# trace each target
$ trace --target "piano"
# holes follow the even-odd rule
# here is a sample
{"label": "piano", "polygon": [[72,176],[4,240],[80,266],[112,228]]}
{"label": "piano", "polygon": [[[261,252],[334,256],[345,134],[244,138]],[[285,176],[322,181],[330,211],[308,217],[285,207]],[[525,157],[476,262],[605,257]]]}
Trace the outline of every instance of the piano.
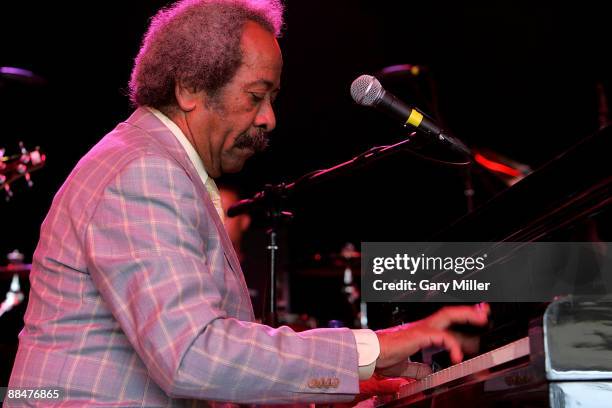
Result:
{"label": "piano", "polygon": [[506,407],[612,407],[612,299],[595,301],[585,298],[564,297],[550,303],[541,319],[534,319],[531,323],[527,336],[447,368],[437,371],[422,379],[403,386],[394,397],[377,397],[373,402],[375,406],[394,407],[445,407],[449,406]]}
{"label": "piano", "polygon": [[[517,407],[612,407],[612,299],[567,297],[544,303],[491,303],[491,323],[486,332],[480,335],[481,353],[451,367],[443,352],[433,356],[433,362],[422,355],[422,359],[435,367],[431,376],[404,386],[395,397],[379,397],[370,402],[385,408],[406,407],[490,406]],[[550,241],[558,242],[610,242],[612,229],[612,167],[609,156],[612,151],[612,127],[605,127],[574,146],[434,236],[430,241],[515,242]],[[368,319],[374,329],[416,320],[437,309],[443,304],[377,303],[368,305]]]}

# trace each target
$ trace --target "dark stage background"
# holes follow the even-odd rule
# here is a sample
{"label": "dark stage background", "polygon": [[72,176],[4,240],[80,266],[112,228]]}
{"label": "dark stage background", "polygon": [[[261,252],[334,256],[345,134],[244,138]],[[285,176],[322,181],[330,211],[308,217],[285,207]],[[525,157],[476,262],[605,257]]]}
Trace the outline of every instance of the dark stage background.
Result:
{"label": "dark stage background", "polygon": [[[432,96],[437,96],[440,119],[452,132],[473,147],[486,148],[535,168],[598,129],[598,83],[610,99],[611,78],[609,21],[604,2],[572,4],[555,1],[427,2],[397,1],[290,1],[286,1],[286,31],[281,41],[285,62],[281,93],[277,101],[278,128],[273,134],[269,151],[249,161],[243,172],[225,180],[241,187],[246,195],[257,191],[266,183],[289,181],[305,173],[344,161],[372,146],[401,141],[407,134],[394,121],[352,103],[348,88],[355,77],[395,64],[420,64],[428,68],[426,74],[383,83],[391,91],[433,115]],[[132,111],[125,94],[132,63],[149,18],[165,1],[110,1],[94,3],[4,2],[0,7],[0,65],[27,68],[47,79],[48,85],[35,87],[4,81],[0,88],[0,145],[13,150],[20,139],[31,147],[38,145],[49,155],[46,168],[34,174],[35,187],[29,191],[21,182],[14,186],[15,196],[8,204],[0,200],[2,219],[0,255],[18,247],[29,262],[38,238],[38,230],[55,193],[79,158]],[[346,243],[376,240],[424,241],[466,212],[463,170],[433,164],[406,153],[299,195],[291,202],[296,215],[288,230],[285,268],[298,276],[313,264],[308,261],[316,253],[322,254],[322,263]],[[475,175],[476,204],[481,204],[504,187],[494,177],[481,173]],[[252,246],[246,249],[253,256],[260,250]]]}

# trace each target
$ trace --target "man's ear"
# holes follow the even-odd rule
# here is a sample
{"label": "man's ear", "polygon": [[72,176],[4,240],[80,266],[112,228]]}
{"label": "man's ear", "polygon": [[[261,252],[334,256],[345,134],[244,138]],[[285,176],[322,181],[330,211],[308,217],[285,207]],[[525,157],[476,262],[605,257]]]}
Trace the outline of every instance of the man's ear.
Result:
{"label": "man's ear", "polygon": [[189,112],[195,109],[197,105],[197,103],[203,101],[203,91],[196,91],[193,87],[187,86],[183,83],[178,80],[175,85],[175,96],[178,106],[181,110],[185,112]]}

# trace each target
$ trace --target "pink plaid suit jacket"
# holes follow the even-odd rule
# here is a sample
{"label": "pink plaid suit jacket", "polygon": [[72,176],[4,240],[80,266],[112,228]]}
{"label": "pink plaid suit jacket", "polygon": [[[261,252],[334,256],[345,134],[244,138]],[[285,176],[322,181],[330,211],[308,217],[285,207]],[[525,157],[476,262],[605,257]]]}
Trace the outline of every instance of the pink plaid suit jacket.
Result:
{"label": "pink plaid suit jacket", "polygon": [[149,110],[139,107],[131,117],[102,139],[77,165],[57,194],[42,226],[40,240],[33,259],[30,297],[19,347],[9,387],[61,387],[67,395],[61,406],[195,406],[217,400],[244,403],[344,402],[358,392],[357,352],[353,334],[347,329],[321,329],[297,333],[286,327],[274,329],[252,322],[253,312],[239,262],[206,190],[183,149],[171,132]]}

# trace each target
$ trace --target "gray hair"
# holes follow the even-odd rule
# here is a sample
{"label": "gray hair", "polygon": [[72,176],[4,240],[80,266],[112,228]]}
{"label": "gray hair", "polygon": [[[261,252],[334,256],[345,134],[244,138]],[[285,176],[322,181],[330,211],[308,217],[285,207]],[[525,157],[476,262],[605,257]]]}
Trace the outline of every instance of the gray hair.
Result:
{"label": "gray hair", "polygon": [[130,99],[135,106],[151,106],[166,112],[171,112],[176,108],[175,85],[178,82],[197,91],[203,90],[210,96],[214,98],[218,91],[232,79],[242,62],[242,54],[240,43],[244,25],[248,21],[254,21],[278,37],[281,33],[283,8],[280,0],[181,0],[168,7],[160,10],[152,19],[134,64],[129,84]]}

